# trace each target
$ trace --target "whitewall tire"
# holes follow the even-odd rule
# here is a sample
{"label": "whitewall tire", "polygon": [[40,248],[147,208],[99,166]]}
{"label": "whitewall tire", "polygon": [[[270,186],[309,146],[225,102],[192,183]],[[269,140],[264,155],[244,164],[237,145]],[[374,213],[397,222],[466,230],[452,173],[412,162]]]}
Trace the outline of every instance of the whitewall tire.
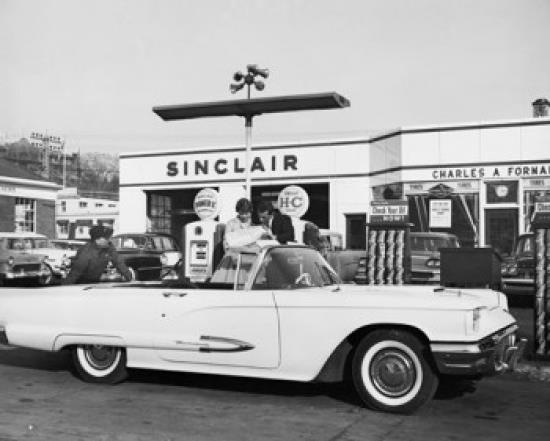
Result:
{"label": "whitewall tire", "polygon": [[377,330],[365,336],[356,349],[352,362],[352,377],[355,389],[366,406],[372,409],[396,413],[412,413],[433,397],[438,385],[438,378],[426,354],[427,349],[418,338],[407,332],[398,330]]}
{"label": "whitewall tire", "polygon": [[101,383],[114,384],[122,381],[127,378],[126,361],[126,352],[124,348],[118,347],[98,345],[80,345],[72,348],[72,357],[76,373],[85,381],[95,383]]}

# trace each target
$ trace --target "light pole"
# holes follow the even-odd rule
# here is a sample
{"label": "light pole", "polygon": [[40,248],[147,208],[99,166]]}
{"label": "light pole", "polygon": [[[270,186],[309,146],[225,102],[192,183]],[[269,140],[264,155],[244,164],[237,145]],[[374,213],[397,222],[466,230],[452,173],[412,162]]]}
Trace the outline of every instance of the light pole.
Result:
{"label": "light pole", "polygon": [[[261,80],[256,78],[257,76],[267,79],[269,75],[269,70],[258,68],[256,64],[251,64],[247,66],[247,73],[245,74],[239,71],[234,74],[233,78],[235,82],[230,85],[230,90],[233,94],[240,90],[246,85],[247,87],[247,99],[250,99],[250,89],[253,84],[257,91],[262,91],[265,87],[265,83]],[[253,115],[248,113],[245,117],[245,183],[246,197],[251,201],[251,187],[250,164],[251,143],[252,131],[252,125]]]}

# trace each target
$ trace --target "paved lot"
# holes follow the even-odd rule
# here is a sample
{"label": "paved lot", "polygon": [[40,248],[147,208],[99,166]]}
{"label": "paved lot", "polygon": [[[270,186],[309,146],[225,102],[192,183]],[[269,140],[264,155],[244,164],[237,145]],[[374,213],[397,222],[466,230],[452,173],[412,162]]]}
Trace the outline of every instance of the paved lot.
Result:
{"label": "paved lot", "polygon": [[143,371],[134,371],[129,381],[116,386],[93,385],[81,382],[69,373],[70,359],[67,353],[53,354],[27,350],[0,350],[0,441],[25,440],[228,440],[324,440],[328,441],[375,440],[545,440],[550,440],[550,382],[533,381],[524,375],[509,374],[481,381],[474,393],[450,387],[441,387],[435,400],[414,416],[387,415],[360,408],[353,395],[339,387],[318,385]]}

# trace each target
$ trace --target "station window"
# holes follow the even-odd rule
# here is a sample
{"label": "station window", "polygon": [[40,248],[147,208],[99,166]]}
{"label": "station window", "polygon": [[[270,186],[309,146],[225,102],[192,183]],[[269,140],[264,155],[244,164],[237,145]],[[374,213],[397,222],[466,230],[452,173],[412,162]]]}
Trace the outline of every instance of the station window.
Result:
{"label": "station window", "polygon": [[15,232],[35,232],[35,207],[36,205],[35,200],[31,199],[23,198],[16,198],[15,205]]}
{"label": "station window", "polygon": [[65,235],[69,233],[69,226],[68,222],[59,222],[58,225],[58,234],[63,235]]}
{"label": "station window", "polygon": [[150,231],[170,233],[171,231],[171,197],[157,194],[149,194],[148,215],[150,222]]}
{"label": "station window", "polygon": [[67,206],[67,205],[66,201],[61,201],[60,207],[61,205],[61,210],[62,212],[66,212]]}
{"label": "station window", "polygon": [[82,201],[80,202],[79,203],[79,207],[82,208],[86,208],[88,204],[86,203],[88,202],[84,202]]}

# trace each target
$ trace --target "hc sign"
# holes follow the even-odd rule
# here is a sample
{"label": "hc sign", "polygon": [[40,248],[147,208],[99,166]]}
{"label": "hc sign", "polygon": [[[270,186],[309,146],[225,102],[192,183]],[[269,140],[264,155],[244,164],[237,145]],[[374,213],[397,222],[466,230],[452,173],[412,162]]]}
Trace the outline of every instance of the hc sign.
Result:
{"label": "hc sign", "polygon": [[291,217],[301,218],[306,213],[309,207],[309,197],[306,191],[302,188],[298,186],[288,186],[281,191],[278,197],[278,207],[281,213],[285,214]]}

